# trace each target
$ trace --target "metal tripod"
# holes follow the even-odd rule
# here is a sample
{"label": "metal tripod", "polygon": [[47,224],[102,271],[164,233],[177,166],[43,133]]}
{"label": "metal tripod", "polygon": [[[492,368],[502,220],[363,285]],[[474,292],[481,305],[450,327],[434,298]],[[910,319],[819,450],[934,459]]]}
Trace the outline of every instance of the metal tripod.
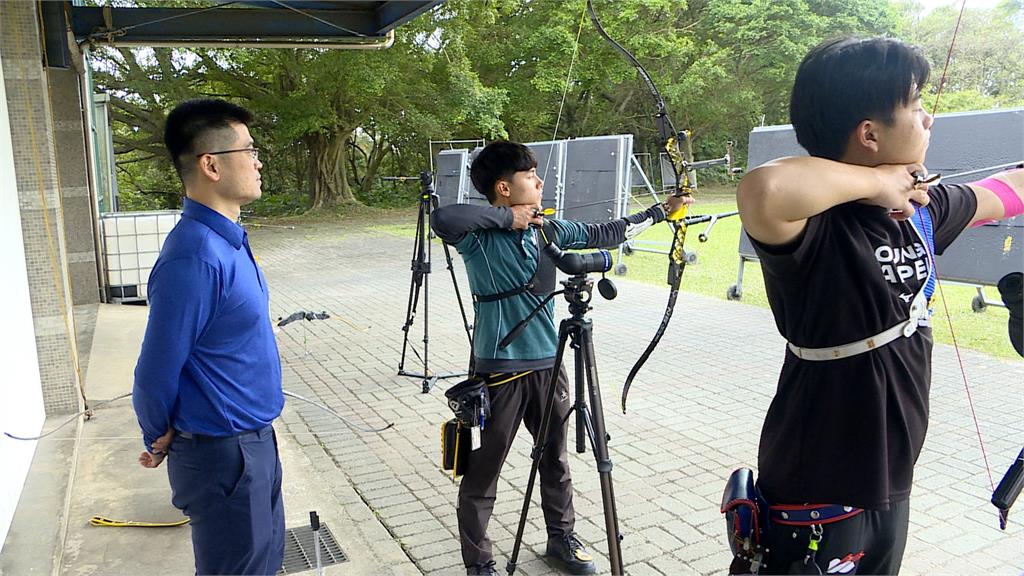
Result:
{"label": "metal tripod", "polygon": [[[512,552],[507,567],[508,575],[514,574],[519,553],[539,464],[548,440],[555,398],[556,384],[566,345],[570,340],[574,355],[575,402],[570,412],[576,413],[576,452],[586,452],[585,435],[589,437],[599,475],[608,547],[608,555],[612,573],[617,576],[623,574],[623,566],[614,493],[611,473],[612,465],[608,451],[608,435],[606,430],[593,345],[592,322],[585,318],[592,296],[593,282],[584,274],[577,274],[561,282],[565,288],[561,292],[568,303],[571,316],[560,322],[558,344],[552,376],[547,389],[547,402],[531,455],[532,465]],[[601,292],[606,295],[603,286]]]}
{"label": "metal tripod", "polygon": [[[404,333],[401,359],[398,368],[398,375],[422,379],[422,393],[428,393],[439,379],[443,379],[465,376],[467,372],[436,374],[429,369],[428,360],[429,334],[429,302],[428,291],[431,268],[431,240],[433,236],[429,229],[431,211],[438,207],[438,197],[434,191],[431,172],[422,172],[419,177],[422,187],[420,198],[415,241],[411,266],[412,274],[410,285],[405,323],[402,328]],[[406,354],[409,347],[409,333],[415,319],[421,291],[423,296],[423,352],[421,356],[413,346],[412,351],[422,363],[422,373],[409,372],[405,370]],[[442,242],[447,264],[451,277],[467,337],[472,348],[472,338],[471,329],[463,304],[448,245]]]}

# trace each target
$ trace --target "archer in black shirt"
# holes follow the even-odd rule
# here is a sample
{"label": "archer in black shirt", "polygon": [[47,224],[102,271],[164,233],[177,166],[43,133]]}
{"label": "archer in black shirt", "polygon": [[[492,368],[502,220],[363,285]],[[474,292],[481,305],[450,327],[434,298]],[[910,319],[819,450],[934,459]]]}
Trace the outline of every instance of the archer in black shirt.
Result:
{"label": "archer in black shirt", "polygon": [[941,253],[963,230],[974,223],[1015,216],[1024,190],[1024,172],[1005,172],[972,185],[927,185],[919,183],[933,119],[921,106],[920,90],[927,82],[930,67],[919,50],[893,39],[844,38],[819,45],[806,56],[797,73],[789,111],[798,140],[812,157],[779,159],[757,168],[745,177],[736,191],[740,215],[762,263],[768,297],[779,331],[789,341],[778,387],[763,426],[758,461],[761,492],[771,505],[834,505],[864,512],[834,523],[799,526],[771,523],[764,573],[898,573],[906,541],[913,470],[927,432],[932,336],[925,304],[936,252]]}

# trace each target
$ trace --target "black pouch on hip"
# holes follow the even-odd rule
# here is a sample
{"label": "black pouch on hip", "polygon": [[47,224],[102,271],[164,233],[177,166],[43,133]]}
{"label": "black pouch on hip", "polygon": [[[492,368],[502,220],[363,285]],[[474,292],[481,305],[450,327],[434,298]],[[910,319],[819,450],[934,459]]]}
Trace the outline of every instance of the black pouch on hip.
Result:
{"label": "black pouch on hip", "polygon": [[466,473],[469,452],[478,449],[482,443],[481,433],[490,417],[490,407],[486,381],[477,377],[471,377],[447,389],[445,395],[449,405],[456,417],[444,423],[441,428],[442,466],[443,470],[452,472],[453,480]]}
{"label": "black pouch on hip", "polygon": [[490,416],[490,407],[486,381],[477,377],[470,377],[469,379],[462,381],[448,389],[445,393],[449,405],[458,420],[466,426],[484,428]]}
{"label": "black pouch on hip", "polygon": [[729,574],[756,574],[764,560],[763,532],[766,525],[768,508],[767,504],[761,496],[755,484],[753,472],[747,468],[741,468],[734,471],[730,477],[724,490],[721,511],[725,516],[728,542],[733,554],[733,560],[729,568]]}
{"label": "black pouch on hip", "polygon": [[453,480],[465,474],[468,457],[471,447],[470,429],[459,424],[458,419],[450,419],[441,426],[442,470],[451,472]]}

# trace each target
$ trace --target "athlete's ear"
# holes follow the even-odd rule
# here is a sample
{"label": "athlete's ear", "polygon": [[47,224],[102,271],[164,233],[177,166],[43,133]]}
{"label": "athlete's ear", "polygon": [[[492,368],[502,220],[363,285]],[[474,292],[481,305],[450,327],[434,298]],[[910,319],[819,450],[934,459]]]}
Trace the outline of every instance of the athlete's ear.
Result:
{"label": "athlete's ear", "polygon": [[865,119],[856,126],[851,137],[852,142],[860,148],[872,152],[878,152],[878,136],[877,132],[878,124],[869,119]]}

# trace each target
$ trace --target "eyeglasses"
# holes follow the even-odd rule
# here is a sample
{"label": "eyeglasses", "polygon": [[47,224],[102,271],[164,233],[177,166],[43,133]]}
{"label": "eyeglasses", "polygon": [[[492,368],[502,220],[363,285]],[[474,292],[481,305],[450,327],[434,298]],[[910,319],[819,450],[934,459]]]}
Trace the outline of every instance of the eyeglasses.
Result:
{"label": "eyeglasses", "polygon": [[197,154],[195,158],[200,158],[205,155],[218,155],[239,152],[249,152],[253,161],[258,161],[259,149],[254,147],[250,147],[246,148],[235,149]]}

